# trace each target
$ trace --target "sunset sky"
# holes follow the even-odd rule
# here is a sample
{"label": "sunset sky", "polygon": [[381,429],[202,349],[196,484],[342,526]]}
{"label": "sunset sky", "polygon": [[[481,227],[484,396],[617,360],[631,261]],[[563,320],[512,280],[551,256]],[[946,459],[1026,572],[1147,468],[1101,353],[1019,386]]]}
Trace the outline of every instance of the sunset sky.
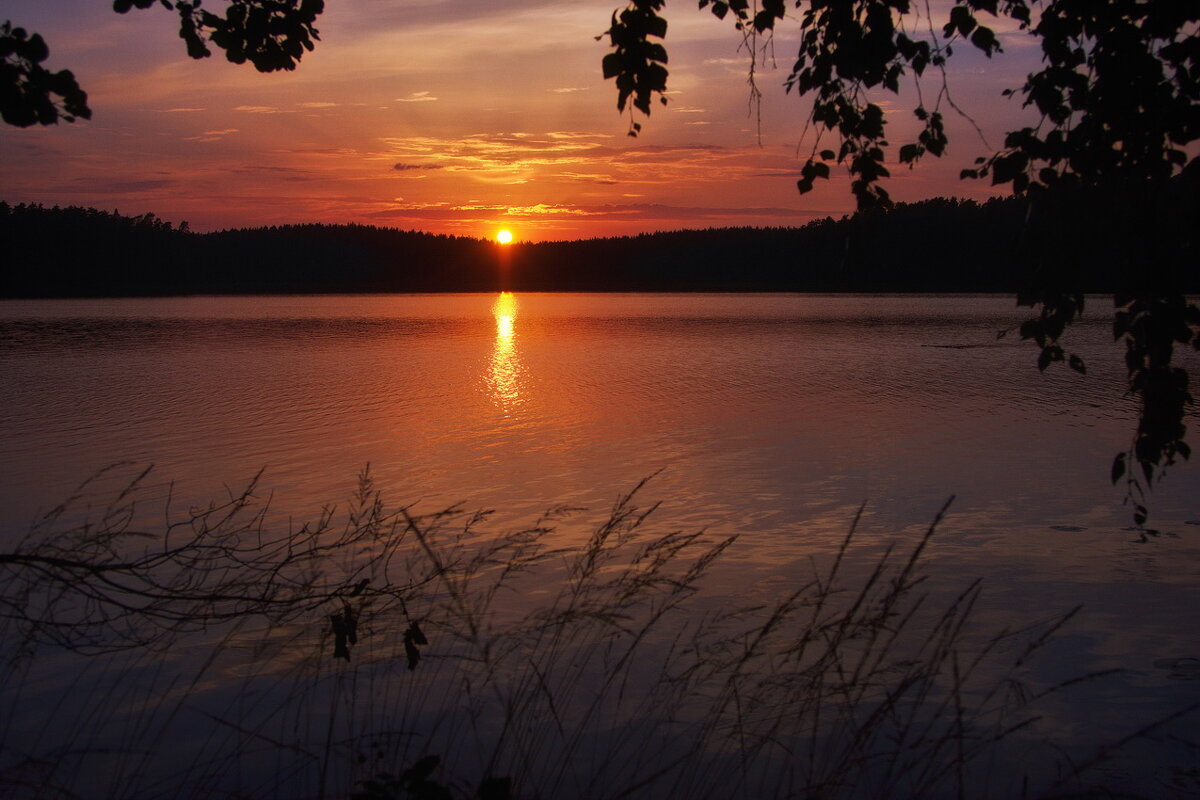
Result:
{"label": "sunset sky", "polygon": [[[626,137],[630,118],[617,113],[615,85],[600,74],[608,39],[597,41],[619,0],[456,0],[330,0],[318,24],[322,40],[293,73],[264,74],[226,62],[220,50],[201,62],[187,58],[174,15],[159,7],[117,15],[106,0],[6,0],[0,18],[42,34],[51,48],[47,69],[71,69],[89,96],[92,121],[30,129],[0,128],[0,200],[88,206],[129,214],[150,212],[201,230],[301,222],[360,223],[480,237],[508,227],[519,240],[564,239],[712,226],[790,226],[853,209],[844,174],[801,197],[794,188],[800,165],[813,142],[801,136],[808,103],[784,92],[781,84],[794,57],[794,19],[773,45],[778,65],[761,70],[761,125],[749,110],[746,75],[749,59],[732,27],[685,1],[669,4],[670,104],[656,108],[637,139]],[[1001,32],[1007,52],[991,62],[972,51],[955,58],[949,79],[956,103],[974,117],[994,148],[1021,114],[1018,100],[1000,97],[1038,63],[1032,44]],[[984,183],[958,181],[958,171],[988,149],[970,124],[946,107],[952,147],[947,157],[912,170],[895,166],[888,188],[901,201],[944,194],[983,199],[991,193]],[[911,97],[889,98],[892,144],[903,144],[912,130]]]}

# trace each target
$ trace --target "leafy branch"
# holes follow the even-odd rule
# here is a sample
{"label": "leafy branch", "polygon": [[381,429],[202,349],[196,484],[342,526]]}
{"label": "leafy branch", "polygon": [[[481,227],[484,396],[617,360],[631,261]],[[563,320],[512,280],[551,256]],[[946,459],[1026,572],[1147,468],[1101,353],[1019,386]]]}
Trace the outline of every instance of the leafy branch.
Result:
{"label": "leafy branch", "polygon": [[[795,60],[783,83],[785,90],[812,99],[804,133],[817,132],[797,185],[803,195],[831,176],[830,164],[845,165],[859,212],[893,205],[883,184],[894,164],[913,166],[926,155],[943,156],[949,143],[941,108],[943,102],[962,113],[949,94],[945,67],[957,50],[972,49],[992,58],[1004,52],[994,21],[1014,21],[1017,33],[1037,41],[1043,65],[1020,86],[1003,92],[1040,113],[1039,123],[1009,131],[1000,149],[961,172],[962,178],[985,179],[1027,198],[1029,212],[1022,238],[1029,279],[1016,301],[1036,311],[1019,333],[1039,345],[1038,368],[1063,361],[1080,373],[1087,371],[1082,359],[1064,349],[1060,341],[1070,323],[1082,315],[1084,277],[1089,266],[1059,244],[1064,209],[1072,211],[1079,228],[1123,231],[1111,258],[1122,278],[1114,298],[1117,338],[1125,343],[1128,387],[1142,402],[1134,444],[1114,465],[1114,481],[1125,477],[1125,463],[1137,463],[1129,494],[1140,527],[1148,516],[1140,498],[1165,469],[1191,453],[1185,440],[1184,411],[1192,403],[1187,373],[1172,360],[1175,345],[1200,347],[1200,311],[1183,295],[1184,276],[1195,273],[1197,255],[1194,232],[1200,229],[1200,159],[1195,153],[1200,127],[1200,4],[1129,0],[1083,3],[1066,0],[959,0],[950,7],[938,32],[929,3],[897,0],[697,0],[720,19],[732,19],[738,32],[768,36],[787,20],[798,23],[800,42]],[[656,43],[652,52],[640,49],[647,36],[666,36],[661,0],[632,0],[607,32],[621,57],[605,56],[605,78],[615,78],[622,103],[630,87],[638,89],[636,108],[649,115],[652,96],[666,94],[666,51]],[[916,140],[892,149],[878,92],[898,95],[904,78],[913,78],[919,103],[911,110],[922,126]],[[1138,212],[1120,220],[1107,219],[1104,198],[1133,199]],[[920,80],[931,67],[942,74],[934,106],[926,106]],[[837,149],[819,146],[823,133],[838,138]],[[918,32],[923,17],[928,31]]]}

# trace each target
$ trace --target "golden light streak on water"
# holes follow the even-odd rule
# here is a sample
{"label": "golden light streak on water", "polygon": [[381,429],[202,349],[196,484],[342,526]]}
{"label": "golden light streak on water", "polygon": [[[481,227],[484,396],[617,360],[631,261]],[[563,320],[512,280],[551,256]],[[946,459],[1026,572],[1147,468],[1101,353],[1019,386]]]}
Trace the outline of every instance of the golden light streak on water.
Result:
{"label": "golden light streak on water", "polygon": [[520,377],[522,370],[516,349],[515,320],[519,304],[514,294],[508,291],[499,293],[491,309],[496,320],[496,336],[491,361],[488,383],[493,402],[506,414],[515,409],[522,401],[520,389]]}

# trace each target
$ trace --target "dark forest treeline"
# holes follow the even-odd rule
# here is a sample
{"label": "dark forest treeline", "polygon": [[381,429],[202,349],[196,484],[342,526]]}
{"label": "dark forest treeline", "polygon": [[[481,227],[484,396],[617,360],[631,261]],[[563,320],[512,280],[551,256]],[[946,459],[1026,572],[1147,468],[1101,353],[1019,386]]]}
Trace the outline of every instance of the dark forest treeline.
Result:
{"label": "dark forest treeline", "polygon": [[50,208],[0,203],[0,242],[4,242],[3,282],[0,291],[4,297],[156,296],[185,294],[386,292],[395,291],[489,290],[495,287],[495,275],[485,277],[479,265],[494,260],[491,244],[480,240],[356,225],[298,225],[233,230],[204,234],[188,231],[186,223],[176,228],[150,214],[134,218],[88,208]]}
{"label": "dark forest treeline", "polygon": [[[840,219],[825,218],[799,228],[733,228],[693,230],[578,241],[509,245],[511,288],[520,291],[1019,291],[1031,261],[1022,255],[1029,242],[1025,201],[1013,198],[976,202],[939,198]],[[198,234],[148,215],[130,217],[92,209],[0,204],[0,234],[4,262],[0,297],[152,296],[177,294],[492,291],[500,288],[497,245],[485,240],[359,225],[293,225]],[[1104,226],[1094,225],[1089,212],[1069,213],[1036,238],[1043,255],[1072,263],[1085,291],[1109,291],[1117,287]]]}
{"label": "dark forest treeline", "polygon": [[[798,228],[731,228],[692,230],[572,242],[549,242],[526,245],[512,270],[515,288],[553,287],[568,290],[623,288],[646,290],[757,291],[1010,291],[1016,288],[1013,271],[1023,211],[1017,202],[996,200],[984,204],[941,198],[841,219],[824,218]],[[972,248],[971,241],[992,241],[996,246]]]}

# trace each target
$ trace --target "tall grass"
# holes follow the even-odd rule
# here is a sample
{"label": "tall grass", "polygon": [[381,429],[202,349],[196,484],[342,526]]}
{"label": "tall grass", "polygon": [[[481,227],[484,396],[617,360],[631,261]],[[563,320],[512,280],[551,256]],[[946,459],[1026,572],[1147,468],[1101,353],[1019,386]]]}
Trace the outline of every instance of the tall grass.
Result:
{"label": "tall grass", "polygon": [[593,528],[582,528],[585,511],[556,507],[522,530],[494,531],[490,514],[456,507],[433,513],[387,506],[365,472],[351,502],[299,527],[278,523],[254,484],[222,502],[166,517],[157,528],[146,528],[139,481],[87,519],[75,515],[78,498],[53,511],[0,559],[4,654],[0,714],[0,795],[15,797],[403,797],[405,770],[427,755],[422,776],[451,795],[535,798],[901,798],[1042,796],[1087,787],[1087,771],[1034,744],[1039,703],[1059,688],[1027,685],[1028,664],[1073,611],[1027,629],[981,632],[971,616],[982,587],[977,580],[948,595],[928,588],[921,560],[942,516],[908,549],[889,548],[868,563],[857,550],[855,518],[834,556],[767,602],[709,590],[711,573],[735,544],[734,539],[655,528],[656,505],[641,506],[642,485],[621,496]]}

